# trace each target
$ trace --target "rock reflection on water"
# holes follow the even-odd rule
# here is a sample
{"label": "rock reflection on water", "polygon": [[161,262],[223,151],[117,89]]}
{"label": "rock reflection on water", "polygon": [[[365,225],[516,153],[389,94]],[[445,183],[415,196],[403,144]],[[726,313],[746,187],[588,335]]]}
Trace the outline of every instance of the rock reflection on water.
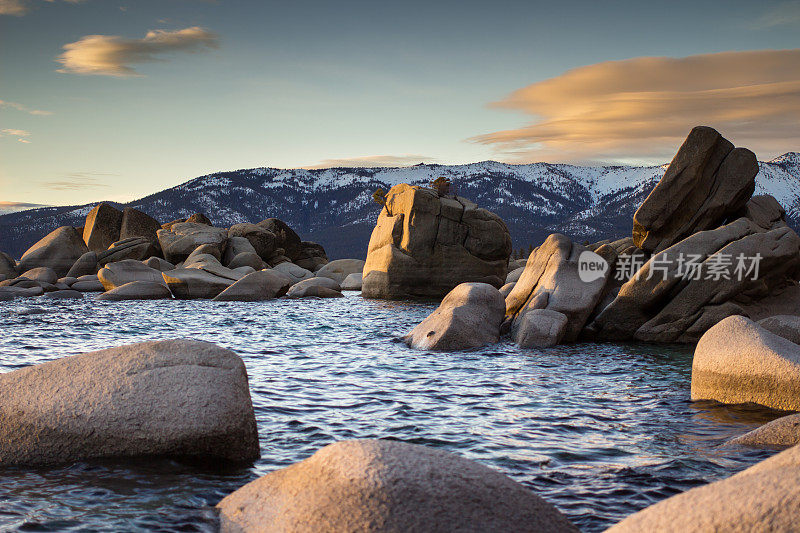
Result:
{"label": "rock reflection on water", "polygon": [[647,505],[706,482],[726,477],[775,452],[719,445],[783,413],[752,407],[729,407],[707,402],[690,403],[691,350],[683,346],[580,344],[543,350],[521,350],[508,342],[467,353],[430,353],[413,351],[394,339],[421,321],[436,305],[364,300],[352,292],[344,299],[258,302],[161,301],[149,302],[54,301],[20,300],[0,303],[0,372],[69,355],[138,341],[182,337],[211,341],[240,353],[247,365],[260,436],[262,457],[251,469],[224,469],[160,459],[79,463],[48,469],[0,469],[0,529],[39,530],[125,530],[202,531],[216,528],[213,506],[225,495],[258,476],[302,459],[332,441],[355,438],[390,438],[447,449],[503,471],[558,506],[584,531],[598,531]]}

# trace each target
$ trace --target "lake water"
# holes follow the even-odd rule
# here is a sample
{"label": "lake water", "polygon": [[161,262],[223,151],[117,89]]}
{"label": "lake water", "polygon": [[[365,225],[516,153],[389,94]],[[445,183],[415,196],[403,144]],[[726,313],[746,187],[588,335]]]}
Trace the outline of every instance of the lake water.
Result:
{"label": "lake water", "polygon": [[435,305],[364,300],[355,292],[342,299],[280,300],[252,303],[198,301],[102,302],[89,295],[82,301],[17,300],[0,303],[0,372],[83,352],[145,340],[173,338],[203,339],[237,351],[246,363],[260,436],[261,458],[253,467],[220,470],[168,460],[90,461],[44,469],[0,468],[0,530],[41,531],[89,530],[206,531],[218,527],[213,506],[226,495],[252,479],[305,458],[324,445],[346,438],[389,438],[446,449],[502,471],[557,506],[583,531],[600,531],[633,512],[689,488],[728,476],[776,452],[720,446],[724,442],[782,414],[771,410],[689,402],[692,349],[681,346],[579,344],[543,350],[522,350],[508,341],[473,352],[429,353],[412,350],[394,340],[428,315]]}

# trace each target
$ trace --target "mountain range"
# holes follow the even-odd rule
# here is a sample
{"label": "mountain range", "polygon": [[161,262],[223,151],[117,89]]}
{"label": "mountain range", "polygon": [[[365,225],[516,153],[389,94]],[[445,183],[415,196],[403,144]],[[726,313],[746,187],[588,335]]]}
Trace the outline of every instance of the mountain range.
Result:
{"label": "mountain range", "polygon": [[[381,208],[371,198],[377,188],[387,190],[398,183],[427,184],[438,176],[450,177],[456,193],[501,216],[508,226],[515,249],[538,245],[549,233],[560,232],[582,242],[630,235],[633,214],[663,174],[667,166],[582,166],[542,163],[516,165],[490,161],[459,165],[420,164],[410,167],[299,169],[258,168],[219,172],[199,177],[124,205],[140,209],[164,223],[198,212],[204,213],[215,225],[224,227],[243,222],[257,222],[269,217],[281,218],[304,238],[324,245],[330,259],[349,257],[364,259],[370,234]],[[32,244],[57,227],[65,225],[80,226],[94,203],[78,206],[45,207],[0,215],[0,249],[18,258]],[[790,152],[767,162],[760,162],[755,194],[771,194],[785,207],[789,224],[797,230],[800,223],[800,153]]]}

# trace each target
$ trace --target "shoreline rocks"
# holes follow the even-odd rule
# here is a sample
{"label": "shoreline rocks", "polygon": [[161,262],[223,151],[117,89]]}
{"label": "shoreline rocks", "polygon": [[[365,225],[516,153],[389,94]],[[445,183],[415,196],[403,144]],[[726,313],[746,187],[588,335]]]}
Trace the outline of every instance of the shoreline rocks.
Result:
{"label": "shoreline rocks", "polygon": [[0,466],[53,464],[92,458],[157,455],[251,462],[259,457],[257,432],[245,366],[237,354],[209,343],[187,340],[169,340],[133,344],[64,358],[6,373],[0,375]]}
{"label": "shoreline rocks", "polygon": [[505,531],[528,532],[577,532],[576,528],[555,507],[503,474],[462,457],[433,448],[389,440],[350,440],[330,444],[303,461],[268,474],[242,487],[218,503],[222,532],[291,531],[361,531],[365,532],[406,531],[459,531],[472,532]]}

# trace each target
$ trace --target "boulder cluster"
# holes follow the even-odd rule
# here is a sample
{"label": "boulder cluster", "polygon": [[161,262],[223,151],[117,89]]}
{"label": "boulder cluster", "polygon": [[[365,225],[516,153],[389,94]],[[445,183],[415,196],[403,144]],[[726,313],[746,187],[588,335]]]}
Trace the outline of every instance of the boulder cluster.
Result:
{"label": "boulder cluster", "polygon": [[316,243],[304,241],[287,225],[279,219],[269,218],[256,224],[240,223],[227,228],[214,227],[206,216],[199,214],[162,224],[141,211],[128,207],[121,211],[106,203],[101,203],[88,212],[83,229],[66,226],[56,229],[27,250],[18,262],[6,254],[0,254],[0,299],[44,295],[50,298],[81,298],[83,292],[103,292],[101,300],[190,299],[213,299],[223,301],[254,301],[282,297],[340,297],[346,277],[346,289],[360,290],[360,276],[364,261],[347,259],[329,262],[322,246]]}
{"label": "boulder cluster", "polygon": [[[632,236],[582,245],[561,234],[552,234],[531,253],[524,266],[508,263],[510,272],[498,294],[505,299],[505,315],[484,323],[484,338],[499,340],[496,331],[508,332],[521,347],[543,347],[580,340],[695,343],[717,323],[735,314],[755,320],[781,314],[800,315],[800,237],[785,222],[785,211],[772,196],[753,196],[758,165],[754,154],[745,148],[736,148],[711,127],[694,127],[661,179],[634,215]],[[372,238],[370,249],[382,244],[394,256],[410,261],[395,242],[406,243],[408,232],[401,222],[409,217],[397,214],[393,241],[384,239],[380,224],[389,225],[393,210],[387,207]],[[432,334],[428,342],[420,342],[417,329],[406,339],[410,344],[428,349],[455,349],[453,343],[436,341],[440,337]],[[481,334],[473,331],[461,345],[462,349],[473,348]],[[374,275],[366,270],[376,263],[368,258],[364,279]],[[464,312],[446,311],[453,318],[468,312],[466,306]],[[415,223],[410,225],[417,234],[426,232]],[[454,300],[447,297],[441,306],[452,306]],[[459,282],[458,265],[451,281]],[[441,322],[444,309],[435,311]],[[383,271],[377,279],[388,279]]]}

